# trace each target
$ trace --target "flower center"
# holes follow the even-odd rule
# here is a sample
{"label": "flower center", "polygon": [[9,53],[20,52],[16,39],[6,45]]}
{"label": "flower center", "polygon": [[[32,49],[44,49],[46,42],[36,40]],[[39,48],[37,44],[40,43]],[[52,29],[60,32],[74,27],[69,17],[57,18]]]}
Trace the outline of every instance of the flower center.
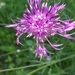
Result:
{"label": "flower center", "polygon": [[49,25],[47,21],[46,15],[42,13],[40,13],[38,12],[37,14],[33,16],[33,22],[31,26],[32,29],[31,29],[35,36],[37,34],[38,37],[42,37],[40,36],[44,37],[47,33],[47,32],[49,29]]}

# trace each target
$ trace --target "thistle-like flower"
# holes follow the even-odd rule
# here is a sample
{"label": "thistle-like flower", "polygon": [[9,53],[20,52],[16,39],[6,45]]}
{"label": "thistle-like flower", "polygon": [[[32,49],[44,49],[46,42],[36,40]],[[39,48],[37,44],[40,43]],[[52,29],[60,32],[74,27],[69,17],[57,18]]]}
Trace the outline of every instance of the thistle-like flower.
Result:
{"label": "thistle-like flower", "polygon": [[[70,36],[74,34],[75,34],[75,33],[69,34],[67,34],[67,31],[69,31],[75,28],[75,21],[70,20],[72,19],[65,20],[61,20],[59,15],[58,11],[62,10],[65,6],[65,4],[59,5],[59,3],[55,3],[53,6],[49,6],[47,5],[48,1],[48,0],[47,1],[46,3],[42,2],[42,0],[28,0],[28,1],[30,8],[29,10],[28,8],[24,11],[23,16],[23,18],[18,18],[16,22],[13,23],[15,24],[7,25],[5,26],[8,28],[12,27],[17,30],[16,37],[17,35],[17,44],[21,44],[19,40],[19,39],[23,34],[27,33],[29,34],[25,37],[29,37],[33,36],[36,40],[36,52],[35,56],[37,56],[41,59],[43,55],[47,57],[48,57],[49,52],[50,53],[45,47],[45,45],[44,40],[46,39],[53,49],[54,48],[56,50],[60,50],[63,48],[58,48],[63,45],[61,44],[52,44],[48,38],[48,36],[52,36],[56,35],[56,34],[69,39],[73,39],[73,40],[75,39]],[[39,44],[42,43],[42,45]]]}

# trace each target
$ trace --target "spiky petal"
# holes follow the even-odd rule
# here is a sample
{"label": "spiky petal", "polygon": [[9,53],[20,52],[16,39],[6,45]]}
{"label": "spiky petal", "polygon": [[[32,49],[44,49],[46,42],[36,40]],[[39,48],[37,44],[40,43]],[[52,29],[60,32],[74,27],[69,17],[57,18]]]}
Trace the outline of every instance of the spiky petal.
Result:
{"label": "spiky petal", "polygon": [[[53,36],[57,34],[58,35],[62,36],[69,39],[74,39],[71,35],[75,33],[69,34],[67,34],[67,31],[69,31],[75,28],[75,21],[69,20],[71,19],[65,20],[61,20],[58,12],[64,8],[65,8],[65,4],[58,5],[61,3],[56,3],[52,6],[48,6],[47,4],[48,0],[47,1],[46,3],[42,2],[42,0],[28,0],[28,1],[30,8],[29,10],[28,8],[24,11],[23,16],[23,18],[18,18],[16,22],[15,22],[12,20],[14,23],[14,24],[7,25],[6,27],[8,28],[13,27],[16,31],[17,29],[16,37],[17,35],[17,44],[21,44],[19,40],[19,39],[23,34],[27,33],[29,34],[25,37],[29,37],[34,36],[35,39],[36,37],[36,56],[39,56],[41,60],[43,55],[47,57],[48,57],[48,55],[50,52],[45,48],[44,43],[45,38],[52,47],[53,48],[57,50],[61,50],[63,48],[58,48],[63,45],[61,44],[52,44],[47,37],[49,36]],[[42,43],[42,47],[41,45],[40,43]]]}

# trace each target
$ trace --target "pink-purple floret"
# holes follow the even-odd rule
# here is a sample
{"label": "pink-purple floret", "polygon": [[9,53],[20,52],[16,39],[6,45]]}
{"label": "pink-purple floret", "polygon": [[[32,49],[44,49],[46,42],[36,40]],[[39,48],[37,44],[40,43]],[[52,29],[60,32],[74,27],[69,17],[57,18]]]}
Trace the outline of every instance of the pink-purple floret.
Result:
{"label": "pink-purple floret", "polygon": [[46,37],[51,36],[57,35],[56,34],[69,39],[73,39],[74,40],[75,38],[72,38],[71,35],[75,34],[75,32],[70,34],[67,34],[68,31],[70,31],[75,28],[75,21],[74,21],[71,19],[65,20],[61,20],[59,15],[58,11],[63,9],[65,6],[65,4],[59,5],[59,3],[56,3],[52,6],[48,6],[46,1],[46,3],[45,3],[41,1],[43,0],[28,0],[28,1],[30,8],[29,10],[28,8],[24,11],[23,16],[23,18],[18,18],[16,23],[15,21],[14,24],[8,25],[6,25],[7,28],[14,27],[15,30],[16,28],[17,32],[16,34],[17,38],[17,44],[21,44],[19,40],[19,39],[21,36],[22,35],[25,33],[27,33],[29,34],[25,37],[29,37],[34,36],[32,37],[36,39],[36,52],[35,56],[37,56],[41,59],[42,59],[42,55],[46,56],[47,58],[49,53],[50,55],[50,52],[46,49],[44,43],[45,45],[44,40],[46,39],[47,41],[51,46],[53,48],[56,50],[60,50],[63,48],[58,48],[64,44],[59,44],[55,43],[57,44],[52,44],[48,38]]}

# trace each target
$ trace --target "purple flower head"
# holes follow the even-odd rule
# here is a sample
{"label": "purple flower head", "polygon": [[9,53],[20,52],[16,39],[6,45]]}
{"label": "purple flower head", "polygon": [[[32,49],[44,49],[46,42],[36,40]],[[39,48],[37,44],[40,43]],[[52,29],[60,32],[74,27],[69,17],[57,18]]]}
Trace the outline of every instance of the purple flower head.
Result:
{"label": "purple flower head", "polygon": [[[22,35],[26,33],[27,33],[29,34],[25,37],[29,37],[33,36],[36,40],[36,53],[35,55],[39,57],[41,59],[43,55],[47,57],[49,56],[47,55],[51,53],[46,49],[44,43],[45,45],[44,40],[46,39],[53,49],[54,48],[55,50],[59,50],[63,49],[58,47],[62,46],[62,44],[56,44],[58,43],[52,44],[48,38],[46,37],[51,36],[57,35],[56,34],[69,39],[75,39],[70,36],[74,34],[75,34],[75,33],[69,34],[67,34],[67,31],[69,31],[75,28],[75,21],[70,20],[72,19],[66,20],[61,20],[58,12],[64,8],[65,6],[65,4],[59,5],[59,3],[56,3],[52,6],[48,6],[46,1],[46,3],[42,2],[42,0],[28,0],[28,1],[30,8],[29,10],[28,8],[24,11],[23,16],[23,18],[18,18],[17,22],[13,22],[15,23],[10,25],[5,26],[8,28],[12,27],[17,30],[16,34],[17,38],[17,44],[21,44],[19,40],[19,39],[21,36]],[[42,45],[40,44],[41,42],[42,44]]]}

